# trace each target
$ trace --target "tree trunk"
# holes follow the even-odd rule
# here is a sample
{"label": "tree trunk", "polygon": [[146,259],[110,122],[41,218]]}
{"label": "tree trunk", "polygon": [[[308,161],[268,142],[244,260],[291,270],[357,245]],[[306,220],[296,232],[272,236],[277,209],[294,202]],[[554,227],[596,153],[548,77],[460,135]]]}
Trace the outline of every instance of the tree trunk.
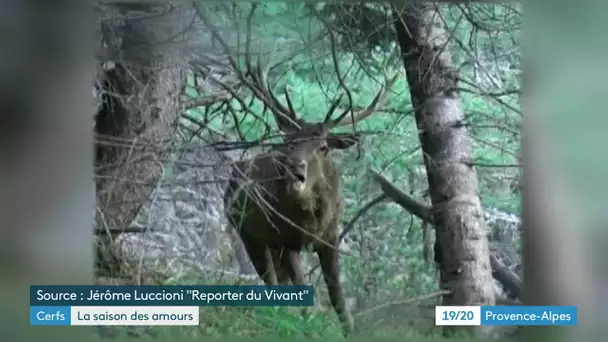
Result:
{"label": "tree trunk", "polygon": [[444,305],[491,305],[495,302],[489,256],[489,250],[478,192],[477,174],[473,164],[471,140],[463,123],[464,115],[460,97],[457,90],[457,76],[452,67],[451,56],[446,46],[448,37],[434,4],[428,3],[396,5],[393,9],[394,21],[409,86],[426,167],[436,232],[435,261],[439,265],[441,286],[453,292],[443,298]]}
{"label": "tree trunk", "polygon": [[[132,223],[142,206],[149,200],[164,172],[163,166],[182,110],[181,93],[185,78],[180,65],[184,64],[182,51],[176,40],[183,40],[188,19],[186,7],[164,4],[120,4],[100,5],[101,36],[103,40],[103,49],[100,62],[103,66],[97,91],[102,94],[96,117],[95,129],[98,136],[96,147],[96,191],[97,197],[96,230],[113,229],[124,229]],[[98,265],[105,264],[104,269],[109,265],[98,259]]]}

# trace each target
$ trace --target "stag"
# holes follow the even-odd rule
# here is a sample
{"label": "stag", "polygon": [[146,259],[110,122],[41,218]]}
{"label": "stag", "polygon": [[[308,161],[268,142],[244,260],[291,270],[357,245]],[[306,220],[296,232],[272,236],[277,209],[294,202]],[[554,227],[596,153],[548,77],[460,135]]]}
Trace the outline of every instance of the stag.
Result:
{"label": "stag", "polygon": [[[300,285],[304,284],[304,274],[300,256],[301,250],[309,246],[317,253],[332,305],[343,327],[345,336],[354,330],[354,322],[346,307],[343,289],[339,277],[339,222],[344,206],[341,192],[340,171],[330,154],[330,150],[348,148],[358,141],[358,134],[337,134],[329,132],[332,128],[348,124],[354,125],[373,114],[386,97],[387,91],[393,84],[399,74],[394,75],[378,93],[366,109],[353,113],[350,107],[333,120],[332,115],[340,103],[340,97],[332,104],[322,122],[306,122],[297,116],[286,89],[285,96],[287,107],[282,104],[273,93],[260,64],[254,69],[251,60],[251,30],[254,13],[258,5],[254,2],[247,17],[244,64],[247,69],[244,73],[241,66],[233,56],[233,52],[205,11],[195,6],[196,12],[214,39],[223,50],[241,85],[249,89],[255,98],[261,100],[274,116],[279,129],[284,135],[285,144],[249,160],[236,163],[232,170],[224,198],[226,217],[232,229],[237,232],[256,271],[267,285],[291,282]],[[202,71],[236,99],[245,111],[248,107],[235,90],[207,73]],[[338,64],[332,39],[334,63],[337,69]]]}
{"label": "stag", "polygon": [[347,149],[358,141],[358,135],[331,133],[330,129],[344,125],[353,125],[374,113],[386,97],[387,89],[394,83],[397,74],[382,87],[369,106],[363,110],[354,113],[347,109],[334,119],[332,118],[341,98],[332,103],[322,122],[306,122],[296,114],[287,91],[285,89],[286,108],[277,98],[268,85],[265,74],[259,64],[256,71],[247,73],[248,77],[242,79],[256,97],[262,101],[275,117],[279,130],[283,133],[284,143],[273,147],[270,152],[260,154],[249,160],[239,162],[234,165],[224,197],[227,218],[231,225],[238,233],[257,273],[267,285],[274,285],[291,283],[300,285],[305,283],[300,253],[302,249],[310,247],[317,253],[331,303],[340,321],[345,335],[349,335],[354,329],[354,322],[346,306],[343,288],[339,278],[339,223],[344,207],[341,191],[340,170],[331,155],[331,150]]}

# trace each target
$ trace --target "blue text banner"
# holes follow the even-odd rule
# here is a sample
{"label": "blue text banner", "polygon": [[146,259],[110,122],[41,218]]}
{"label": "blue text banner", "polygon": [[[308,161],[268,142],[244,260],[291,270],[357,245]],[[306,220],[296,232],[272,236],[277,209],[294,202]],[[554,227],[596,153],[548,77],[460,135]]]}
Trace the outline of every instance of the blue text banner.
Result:
{"label": "blue text banner", "polygon": [[249,285],[245,286],[217,285],[173,286],[127,286],[117,285],[113,286],[77,285],[31,285],[30,290],[30,306],[191,306],[312,306],[314,302],[314,288],[308,285],[280,286]]}
{"label": "blue text banner", "polygon": [[481,306],[481,326],[566,326],[577,325],[578,321],[578,316],[577,307],[573,306]]}
{"label": "blue text banner", "polygon": [[30,306],[30,325],[35,326],[142,326],[154,326],[158,325],[167,326],[194,326],[199,325],[200,308],[196,306],[191,307],[179,306],[174,307],[166,306],[155,307],[151,306],[116,306],[60,307],[56,306],[44,307]]}

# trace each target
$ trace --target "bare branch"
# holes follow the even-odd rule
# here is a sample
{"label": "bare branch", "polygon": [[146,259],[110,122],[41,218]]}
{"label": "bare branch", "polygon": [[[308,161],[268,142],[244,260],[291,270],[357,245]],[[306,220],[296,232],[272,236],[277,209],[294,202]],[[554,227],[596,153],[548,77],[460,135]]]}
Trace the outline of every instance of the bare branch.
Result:
{"label": "bare branch", "polygon": [[361,217],[368,211],[376,205],[381,203],[389,197],[383,193],[372,200],[360,209],[347,224],[344,229],[341,233],[339,237],[339,242],[343,240],[343,239],[354,226],[357,220]]}
{"label": "bare branch", "polygon": [[227,95],[221,94],[223,95],[216,95],[206,96],[196,99],[194,99],[184,103],[184,109],[192,109],[192,108],[208,106],[218,102],[230,100],[231,97]]}
{"label": "bare branch", "polygon": [[290,108],[287,108],[281,103],[273,92],[267,78],[269,66],[264,67],[259,59],[254,67],[251,56],[251,39],[252,19],[258,4],[252,4],[250,11],[247,17],[245,63],[246,70],[242,70],[230,52],[228,45],[225,40],[221,37],[217,28],[211,21],[204,11],[197,6],[194,6],[200,19],[209,29],[214,39],[220,43],[228,57],[231,66],[237,75],[241,83],[247,87],[253,94],[258,99],[271,111],[280,127],[283,130],[293,127],[300,128],[296,113],[291,110],[291,99],[287,99]]}
{"label": "bare branch", "polygon": [[[434,220],[431,208],[417,201],[398,188],[375,170],[371,170],[371,174],[375,181],[379,183],[385,194],[404,209],[426,222],[433,224]],[[511,271],[494,256],[490,254],[490,260],[494,278],[500,282],[513,296],[517,297],[521,288],[521,282],[518,276]]]}

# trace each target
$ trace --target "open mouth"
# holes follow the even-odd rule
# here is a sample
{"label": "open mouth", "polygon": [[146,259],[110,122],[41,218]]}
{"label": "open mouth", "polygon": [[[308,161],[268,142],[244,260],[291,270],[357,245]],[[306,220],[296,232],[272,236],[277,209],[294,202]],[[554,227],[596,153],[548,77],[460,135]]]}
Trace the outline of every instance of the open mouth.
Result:
{"label": "open mouth", "polygon": [[305,176],[299,173],[293,173],[294,180],[297,182],[299,182],[304,183],[305,181]]}
{"label": "open mouth", "polygon": [[292,173],[292,177],[293,181],[291,185],[292,189],[297,192],[301,192],[304,190],[305,186],[305,181],[306,179],[304,175],[300,173],[294,173],[296,172]]}

